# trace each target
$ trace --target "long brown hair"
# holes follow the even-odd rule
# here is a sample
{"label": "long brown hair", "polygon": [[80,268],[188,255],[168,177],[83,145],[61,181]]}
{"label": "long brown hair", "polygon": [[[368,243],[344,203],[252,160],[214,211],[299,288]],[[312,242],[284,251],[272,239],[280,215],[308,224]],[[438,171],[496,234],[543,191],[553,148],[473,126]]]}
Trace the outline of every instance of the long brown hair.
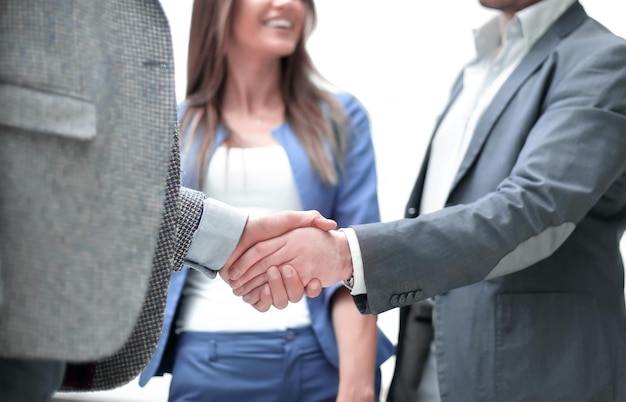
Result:
{"label": "long brown hair", "polygon": [[[324,80],[313,64],[304,44],[316,25],[316,13],[313,0],[303,0],[306,14],[304,32],[293,53],[281,60],[281,92],[285,106],[286,117],[304,148],[313,166],[325,184],[337,184],[343,167],[341,162],[347,148],[348,138],[347,120],[343,109],[331,93],[317,85],[314,80]],[[183,149],[189,145],[200,131],[198,127],[203,127],[205,133],[199,148],[198,179],[200,184],[215,137],[215,133],[221,121],[221,108],[227,72],[226,45],[233,18],[234,0],[195,0],[193,4],[188,51],[186,105],[181,121],[181,130],[184,139]],[[336,164],[328,153],[325,144],[329,145]]]}

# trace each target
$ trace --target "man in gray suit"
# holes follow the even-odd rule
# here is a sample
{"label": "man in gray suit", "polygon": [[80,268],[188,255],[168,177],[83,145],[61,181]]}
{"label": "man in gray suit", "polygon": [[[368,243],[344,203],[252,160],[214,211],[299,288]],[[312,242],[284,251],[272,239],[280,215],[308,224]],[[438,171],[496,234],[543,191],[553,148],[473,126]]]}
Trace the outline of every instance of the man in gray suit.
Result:
{"label": "man in gray suit", "polygon": [[[626,43],[589,17],[576,0],[481,0],[482,5],[499,10],[501,15],[476,32],[477,59],[466,66],[453,88],[451,99],[438,123],[407,208],[405,220],[358,226],[325,234],[311,229],[298,230],[251,250],[230,268],[231,285],[250,302],[256,302],[264,268],[288,263],[297,269],[304,284],[315,278],[325,286],[337,280],[348,280],[360,311],[374,314],[402,306],[396,373],[388,398],[392,401],[626,401],[626,318],[624,299],[624,268],[618,245],[626,227]],[[282,306],[289,297],[281,281],[270,281],[275,305]],[[425,356],[426,364],[415,361]],[[427,329],[431,320],[434,334]]]}
{"label": "man in gray suit", "polygon": [[65,390],[95,390],[115,387],[133,379],[149,360],[159,338],[170,273],[186,263],[213,276],[229,257],[235,257],[254,242],[306,224],[328,228],[335,225],[315,212],[288,212],[265,218],[248,219],[245,214],[180,186],[180,175],[173,60],[169,25],[158,1],[136,0],[71,2],[63,0],[1,0],[0,5],[0,325],[0,401],[48,401],[65,377]]}

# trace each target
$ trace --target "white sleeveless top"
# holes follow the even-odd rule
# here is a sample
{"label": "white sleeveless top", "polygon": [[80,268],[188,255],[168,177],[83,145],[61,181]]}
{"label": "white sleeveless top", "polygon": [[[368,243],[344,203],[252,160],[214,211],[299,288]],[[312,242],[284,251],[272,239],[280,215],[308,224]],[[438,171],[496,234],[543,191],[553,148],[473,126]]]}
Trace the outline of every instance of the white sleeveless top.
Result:
{"label": "white sleeveless top", "polygon": [[[206,195],[247,211],[252,215],[268,214],[287,209],[292,210],[302,210],[297,189],[286,152],[280,145],[252,148],[234,148],[218,147],[210,162],[208,172],[201,187]],[[298,303],[290,303],[286,309],[278,310],[273,307],[265,313],[258,312],[239,297],[234,295],[230,287],[219,275],[213,280],[194,270],[190,269],[181,297],[176,328],[177,333],[185,331],[273,331],[311,325],[311,320],[306,300],[304,298]]]}

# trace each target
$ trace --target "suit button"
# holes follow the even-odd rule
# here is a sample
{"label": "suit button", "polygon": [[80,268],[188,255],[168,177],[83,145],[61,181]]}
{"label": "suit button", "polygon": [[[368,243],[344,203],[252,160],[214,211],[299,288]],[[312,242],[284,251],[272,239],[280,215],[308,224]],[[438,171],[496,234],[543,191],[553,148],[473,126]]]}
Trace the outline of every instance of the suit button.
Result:
{"label": "suit button", "polygon": [[398,295],[393,295],[390,299],[390,304],[395,305],[397,306],[398,304]]}
{"label": "suit button", "polygon": [[402,305],[406,303],[406,298],[407,300],[406,294],[401,294],[403,295],[400,295],[398,299],[399,303],[400,304]]}
{"label": "suit button", "polygon": [[416,215],[417,211],[416,208],[412,207],[409,207],[407,211],[409,215]]}
{"label": "suit button", "polygon": [[406,297],[406,301],[409,303],[412,303],[414,301],[415,293],[416,292],[409,292]]}
{"label": "suit button", "polygon": [[414,297],[415,299],[420,298],[423,296],[423,290],[421,289],[417,289],[414,293]]}

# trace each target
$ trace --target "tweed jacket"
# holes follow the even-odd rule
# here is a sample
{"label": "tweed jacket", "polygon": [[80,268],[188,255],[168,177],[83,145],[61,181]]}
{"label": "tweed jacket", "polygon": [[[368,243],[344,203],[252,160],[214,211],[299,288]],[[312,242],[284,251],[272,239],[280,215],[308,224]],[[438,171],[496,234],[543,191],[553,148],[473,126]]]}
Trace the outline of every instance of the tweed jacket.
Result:
{"label": "tweed jacket", "polygon": [[168,22],[159,3],[151,0],[90,1],[70,2],[59,0],[3,0],[0,4],[0,140],[0,351],[1,357],[57,359],[77,363],[67,368],[65,389],[107,389],[132,380],[146,364],[156,346],[160,333],[170,271],[179,269],[201,215],[203,194],[181,188],[172,49]]}

